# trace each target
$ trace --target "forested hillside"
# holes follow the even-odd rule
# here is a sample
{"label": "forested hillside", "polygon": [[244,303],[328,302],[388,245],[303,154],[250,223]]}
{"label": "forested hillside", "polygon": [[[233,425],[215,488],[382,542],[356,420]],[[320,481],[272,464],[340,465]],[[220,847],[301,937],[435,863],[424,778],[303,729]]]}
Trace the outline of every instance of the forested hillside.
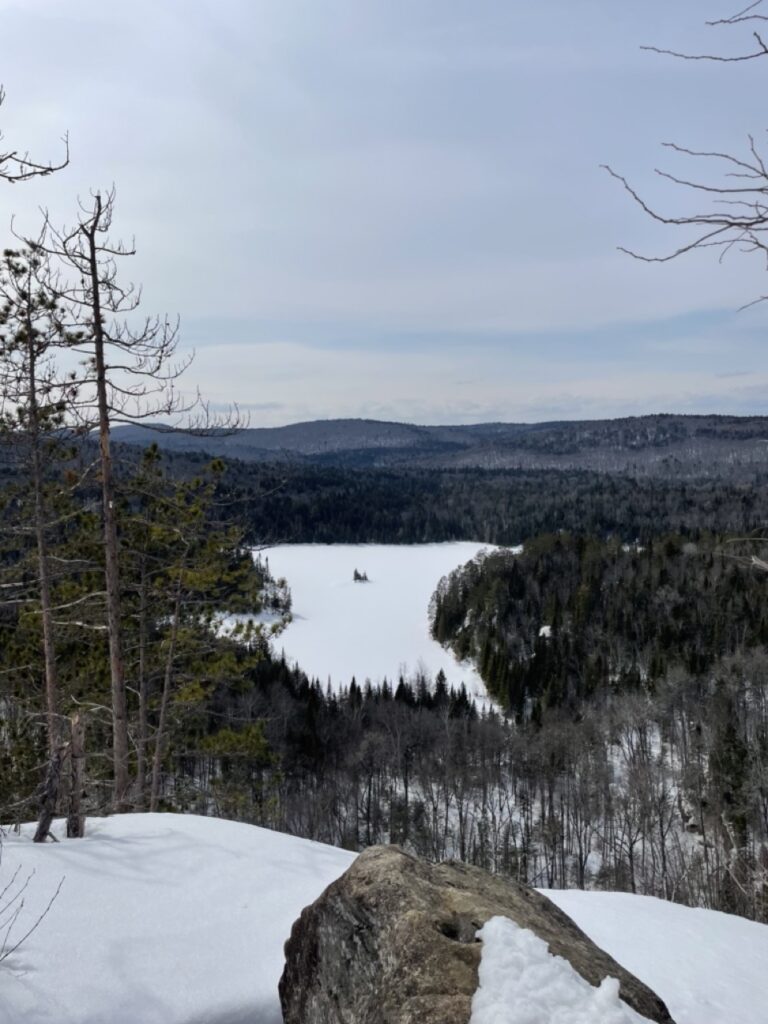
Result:
{"label": "forested hillside", "polygon": [[[665,534],[643,546],[564,533],[530,539],[521,553],[495,552],[467,564],[441,581],[433,598],[433,634],[460,657],[474,660],[489,689],[519,724],[514,733],[524,752],[512,775],[524,776],[541,745],[550,761],[533,770],[542,787],[535,801],[542,824],[549,814],[553,858],[559,857],[564,878],[597,849],[604,867],[606,837],[613,836],[634,892],[637,872],[652,871],[651,892],[672,898],[691,899],[687,884],[698,874],[698,899],[765,919],[768,890],[768,690],[765,645],[768,634],[764,570],[758,560],[765,546],[759,536],[735,542],[703,533],[695,539]],[[670,870],[686,875],[659,881]]]}
{"label": "forested hillside", "polygon": [[[595,694],[638,690],[652,694],[656,684],[673,670],[692,676],[708,674],[724,656],[748,656],[768,642],[768,606],[764,600],[765,580],[743,555],[745,544],[735,545],[707,533],[699,533],[696,540],[668,533],[638,545],[561,532],[530,539],[520,554],[500,551],[466,565],[441,581],[434,596],[433,633],[439,642],[450,645],[458,658],[474,660],[490,692],[519,717],[537,716],[542,706],[578,709]],[[760,550],[757,537],[752,550]]]}
{"label": "forested hillside", "polygon": [[[251,462],[287,462],[355,468],[473,468],[584,469],[659,477],[738,476],[765,465],[768,419],[758,416],[679,415],[659,414],[607,420],[472,424],[432,426],[361,419],[328,419],[273,428],[253,428],[198,437],[180,432],[162,432],[162,448],[172,453],[199,452]],[[118,428],[116,438],[123,442],[145,445],[147,432],[139,426]]]}
{"label": "forested hillside", "polygon": [[449,691],[441,679],[403,678],[377,688],[352,684],[347,691],[334,695],[296,669],[266,655],[243,672],[239,683],[218,686],[205,716],[175,739],[173,756],[166,762],[162,807],[237,818],[356,850],[374,843],[397,842],[430,859],[458,858],[542,886],[623,889],[768,920],[768,892],[763,851],[768,840],[768,704],[764,684],[766,661],[762,651],[747,659],[723,659],[710,677],[671,673],[658,683],[653,697],[640,690],[597,696],[580,715],[544,708],[538,721],[517,724],[492,711],[480,713],[463,692]]}
{"label": "forested hillside", "polygon": [[[563,529],[599,537],[617,536],[627,543],[649,539],[664,533],[696,534],[701,531],[742,535],[760,527],[764,523],[763,509],[768,507],[768,472],[754,472],[744,481],[716,478],[665,480],[581,471],[483,470],[365,470],[287,465],[277,467],[226,461],[226,499],[237,512],[252,543],[416,543],[471,539],[484,543],[514,545],[536,535]],[[198,471],[207,461],[201,456],[167,456],[170,471],[183,477]]]}

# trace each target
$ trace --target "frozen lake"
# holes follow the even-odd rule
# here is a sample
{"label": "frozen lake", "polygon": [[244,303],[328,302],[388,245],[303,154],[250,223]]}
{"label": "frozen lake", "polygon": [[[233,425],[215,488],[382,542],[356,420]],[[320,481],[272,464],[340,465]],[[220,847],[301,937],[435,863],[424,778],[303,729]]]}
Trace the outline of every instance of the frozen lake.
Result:
{"label": "frozen lake", "polygon": [[[438,544],[408,545],[282,545],[262,552],[274,577],[285,577],[292,592],[294,620],[273,643],[277,654],[282,648],[289,663],[297,662],[306,673],[337,688],[355,679],[359,684],[387,679],[396,686],[399,675],[425,671],[432,677],[442,668],[450,685],[457,687],[463,682],[471,695],[485,697],[485,689],[476,671],[470,664],[460,664],[430,636],[428,610],[430,599],[440,578],[489,547],[469,541]],[[352,581],[355,569],[368,575],[368,583]]]}

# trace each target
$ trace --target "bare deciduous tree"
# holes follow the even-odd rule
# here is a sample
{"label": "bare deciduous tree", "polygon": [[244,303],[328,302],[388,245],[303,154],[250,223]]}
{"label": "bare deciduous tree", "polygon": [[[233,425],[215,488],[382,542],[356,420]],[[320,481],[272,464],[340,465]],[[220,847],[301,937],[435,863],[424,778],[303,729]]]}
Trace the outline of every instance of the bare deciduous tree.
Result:
{"label": "bare deciduous tree", "polygon": [[[605,169],[620,182],[635,203],[649,216],[660,224],[692,230],[689,238],[666,253],[647,255],[621,246],[621,250],[638,259],[649,262],[667,262],[697,249],[714,248],[721,260],[732,252],[761,255],[768,266],[768,159],[754,136],[749,135],[744,153],[739,156],[716,150],[700,150],[669,142],[662,144],[674,153],[706,164],[711,169],[711,177],[683,177],[658,168],[654,172],[664,180],[702,197],[708,203],[698,213],[674,215],[664,213],[645,199],[625,177],[606,164]],[[684,60],[711,61],[728,64],[751,61],[768,56],[768,45],[758,28],[768,22],[768,14],[762,12],[763,0],[757,0],[734,15],[706,23],[715,28],[752,27],[753,47],[744,52],[728,56],[711,53],[693,54],[652,46],[642,47],[648,51]],[[754,299],[749,305],[768,299],[767,294]]]}
{"label": "bare deciduous tree", "polygon": [[[64,881],[63,876],[44,909],[28,924],[20,934],[13,935],[15,927],[20,924],[25,905],[25,896],[35,871],[31,871],[24,876],[18,866],[8,881],[0,883],[0,965],[12,956],[40,925],[49,912],[60,892]],[[0,867],[2,867],[2,834],[0,834]]]}
{"label": "bare deciduous tree", "polygon": [[[64,168],[69,162],[69,149],[68,138],[65,134],[63,141],[65,150],[64,159],[57,164],[49,163],[39,163],[31,158],[27,152],[22,153],[17,150],[0,151],[0,179],[13,183],[36,177],[46,176]],[[5,94],[1,85],[0,88],[0,107],[4,101]],[[2,132],[0,132],[0,144],[2,144],[3,138]]]}

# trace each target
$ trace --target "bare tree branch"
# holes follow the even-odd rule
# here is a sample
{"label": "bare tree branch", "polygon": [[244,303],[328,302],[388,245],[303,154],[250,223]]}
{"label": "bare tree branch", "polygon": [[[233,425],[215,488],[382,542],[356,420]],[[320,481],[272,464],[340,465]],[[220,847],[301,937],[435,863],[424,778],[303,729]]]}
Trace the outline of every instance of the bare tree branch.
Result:
{"label": "bare tree branch", "polygon": [[[694,54],[648,45],[641,46],[642,50],[689,61],[707,61],[723,63],[736,63],[750,61],[768,55],[768,45],[759,32],[755,31],[751,35],[757,45],[757,49],[752,52],[730,56],[712,53]],[[768,22],[768,15],[755,13],[763,5],[763,0],[757,0],[732,16],[705,22],[708,27],[718,27],[739,25],[749,22]]]}
{"label": "bare tree branch", "polygon": [[[602,166],[623,188],[638,207],[648,216],[661,225],[691,230],[687,240],[660,254],[644,254],[623,246],[619,250],[641,261],[660,263],[668,262],[698,249],[716,249],[721,263],[730,253],[760,254],[768,270],[768,161],[752,135],[748,135],[747,155],[737,156],[723,151],[694,149],[672,141],[662,145],[677,156],[704,162],[711,174],[704,178],[680,174],[656,167],[655,174],[669,184],[710,199],[710,205],[695,212],[672,215],[663,213],[646,199],[624,176],[606,164]],[[768,46],[758,33],[753,33],[760,47],[759,51],[735,57],[712,55],[693,55],[655,47],[642,48],[684,59],[706,59],[727,62],[748,60],[768,54]],[[768,14],[757,13],[765,0],[757,0],[733,16],[708,23],[719,26],[730,26],[749,21],[768,21]],[[747,308],[765,300],[766,296],[762,295],[740,307]]]}
{"label": "bare tree branch", "polygon": [[[20,153],[17,149],[4,152],[0,151],[0,178],[10,183],[15,183],[37,177],[47,176],[66,167],[70,161],[68,136],[66,133],[62,139],[64,146],[64,157],[62,161],[56,164],[52,163],[39,163],[31,159],[28,153]],[[5,93],[0,85],[0,107],[5,99]],[[4,137],[0,131],[0,143]]]}

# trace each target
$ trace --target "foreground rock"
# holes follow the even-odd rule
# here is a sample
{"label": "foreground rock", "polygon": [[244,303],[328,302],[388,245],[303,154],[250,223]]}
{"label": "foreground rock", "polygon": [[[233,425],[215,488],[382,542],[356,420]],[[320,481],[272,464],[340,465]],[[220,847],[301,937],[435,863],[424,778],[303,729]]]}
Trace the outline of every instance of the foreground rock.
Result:
{"label": "foreground rock", "polygon": [[618,978],[622,1000],[656,1024],[673,1024],[665,1005],[651,990],[602,951],[556,906],[533,890],[473,867],[454,863],[430,866],[395,847],[374,847],[365,851],[298,919],[286,944],[286,965],[279,987],[285,1024],[468,1024],[481,950],[475,933],[491,917],[503,914],[548,942],[550,952],[563,957],[591,984],[597,986],[606,975]]}

